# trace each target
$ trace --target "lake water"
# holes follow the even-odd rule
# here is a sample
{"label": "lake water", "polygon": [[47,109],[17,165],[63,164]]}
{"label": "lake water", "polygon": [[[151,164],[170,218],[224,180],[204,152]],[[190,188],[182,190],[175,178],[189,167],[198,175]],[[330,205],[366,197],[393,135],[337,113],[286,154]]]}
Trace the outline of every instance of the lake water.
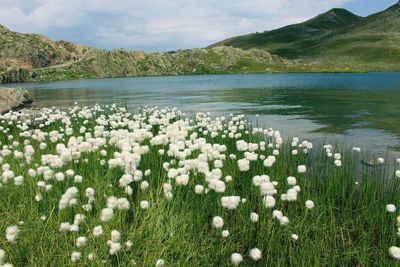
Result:
{"label": "lake water", "polygon": [[339,142],[368,149],[378,155],[385,155],[387,148],[397,156],[400,149],[400,73],[367,73],[363,74],[342,73],[338,74],[269,74],[215,75],[158,77],[140,77],[34,83],[15,84],[32,90],[36,106],[57,107],[71,106],[75,101],[83,105],[122,103],[132,110],[144,105],[177,107],[181,110],[187,112],[209,111],[216,115],[235,113],[243,113],[248,115],[250,120],[262,126],[281,130],[286,137],[300,136],[313,141]]}

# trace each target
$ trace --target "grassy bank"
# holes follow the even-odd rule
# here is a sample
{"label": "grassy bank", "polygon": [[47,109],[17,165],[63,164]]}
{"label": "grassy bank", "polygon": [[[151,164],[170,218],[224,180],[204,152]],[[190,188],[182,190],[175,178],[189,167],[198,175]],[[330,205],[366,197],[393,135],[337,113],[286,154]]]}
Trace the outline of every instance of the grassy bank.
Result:
{"label": "grassy bank", "polygon": [[0,247],[5,253],[4,257],[0,252],[0,264],[7,262],[19,266],[45,266],[68,265],[97,266],[226,266],[237,264],[244,266],[394,266],[399,263],[388,254],[389,247],[399,244],[397,233],[397,214],[389,204],[399,205],[399,181],[391,165],[381,158],[369,166],[360,163],[365,154],[355,149],[328,146],[316,148],[310,142],[297,139],[283,141],[278,131],[253,127],[241,116],[213,119],[206,114],[199,114],[194,118],[189,118],[175,109],[143,109],[137,114],[128,114],[124,108],[110,107],[83,108],[76,106],[67,111],[44,110],[39,118],[28,120],[27,115],[11,114],[2,116],[0,140],[2,147],[0,160],[2,169],[0,195]]}

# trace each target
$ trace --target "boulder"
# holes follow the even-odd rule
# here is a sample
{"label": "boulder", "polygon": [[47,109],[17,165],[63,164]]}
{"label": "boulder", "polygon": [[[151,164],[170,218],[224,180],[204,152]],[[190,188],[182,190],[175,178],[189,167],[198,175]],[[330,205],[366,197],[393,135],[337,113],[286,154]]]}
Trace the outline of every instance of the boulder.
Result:
{"label": "boulder", "polygon": [[33,102],[33,98],[31,94],[28,90],[20,88],[1,88],[0,86],[0,113],[2,114],[7,112],[13,109],[19,109],[28,106]]}

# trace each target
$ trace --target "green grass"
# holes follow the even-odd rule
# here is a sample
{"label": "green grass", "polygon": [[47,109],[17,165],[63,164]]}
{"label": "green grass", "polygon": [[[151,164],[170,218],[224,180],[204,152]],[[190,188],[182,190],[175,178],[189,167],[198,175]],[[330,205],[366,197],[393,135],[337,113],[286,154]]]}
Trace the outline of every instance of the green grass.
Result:
{"label": "green grass", "polygon": [[[148,138],[138,142],[142,146],[149,145],[150,151],[142,155],[138,168],[143,171],[150,169],[151,175],[142,179],[149,181],[150,187],[144,191],[140,190],[138,182],[132,182],[133,195],[127,196],[118,185],[118,180],[124,173],[123,169],[99,165],[100,160],[108,160],[114,157],[113,152],[120,151],[105,134],[107,144],[90,153],[82,153],[78,162],[71,161],[53,171],[62,173],[71,168],[84,177],[83,183],[76,183],[69,177],[61,183],[53,179],[45,182],[53,185],[53,190],[43,193],[43,200],[39,202],[33,201],[38,191],[36,183],[44,178],[39,175],[31,179],[27,174],[28,169],[42,165],[41,154],[56,154],[55,144],[46,139],[47,148],[41,151],[37,140],[21,137],[15,122],[10,125],[4,118],[0,125],[9,131],[0,134],[0,142],[4,145],[10,145],[15,141],[20,142],[13,149],[23,151],[23,142],[28,139],[36,152],[31,163],[9,156],[4,156],[2,165],[9,164],[16,175],[22,175],[26,178],[23,185],[17,186],[11,181],[0,186],[0,247],[7,252],[6,261],[18,266],[69,266],[72,251],[81,251],[82,257],[78,264],[84,266],[132,266],[134,261],[138,266],[154,266],[158,258],[164,258],[167,266],[230,266],[230,255],[234,252],[240,252],[244,258],[243,266],[398,266],[397,262],[388,255],[388,248],[399,243],[396,231],[396,213],[388,213],[385,208],[388,203],[399,204],[400,181],[394,177],[392,162],[368,167],[359,163],[367,154],[354,153],[349,148],[337,146],[333,151],[342,153],[343,167],[335,167],[332,158],[328,158],[322,148],[314,147],[307,155],[299,148],[299,155],[292,157],[290,142],[285,142],[279,150],[280,154],[272,168],[264,168],[262,160],[251,162],[249,171],[241,172],[238,168],[236,161],[229,158],[229,154],[236,154],[238,159],[243,158],[243,152],[236,150],[235,139],[222,136],[228,125],[224,124],[215,138],[202,131],[216,122],[212,120],[201,126],[200,119],[192,122],[185,139],[195,132],[211,144],[224,144],[227,149],[222,173],[233,177],[233,181],[226,183],[226,191],[222,193],[211,192],[199,195],[194,193],[194,186],[198,184],[207,185],[202,173],[191,172],[188,186],[178,186],[173,179],[173,199],[169,200],[163,195],[162,184],[168,181],[167,173],[162,167],[163,162],[171,162],[171,167],[178,168],[178,158],[158,154],[160,148],[168,150],[169,145],[151,145]],[[73,136],[84,136],[78,131],[84,124],[87,132],[94,134],[95,120],[104,114],[106,120],[121,121],[120,126],[105,125],[105,131],[128,128],[121,120],[125,113],[114,110],[99,112],[77,110],[70,113],[71,125],[74,130]],[[289,217],[290,224],[283,226],[271,216],[272,210],[263,205],[259,189],[252,184],[252,176],[267,174],[277,183],[276,207]],[[131,207],[126,211],[116,210],[112,221],[102,223],[99,218],[101,209],[105,207],[107,196],[127,197]],[[122,233],[122,244],[129,239],[134,243],[130,251],[124,246],[117,255],[109,256],[107,243],[114,228]],[[78,205],[62,210],[58,210],[58,201],[67,188],[75,185],[79,190]],[[285,177],[296,176],[301,189],[296,202],[281,201],[279,196],[289,188]],[[62,233],[58,231],[61,222],[72,222],[76,213],[86,214],[86,220],[81,224],[79,233]],[[276,143],[273,138],[259,134],[251,134],[252,126],[244,122],[245,129],[239,131],[246,142],[258,143],[263,141]],[[237,195],[248,200],[233,211],[221,208],[220,197]],[[96,194],[92,213],[85,212],[80,206],[88,201],[83,192],[88,187],[94,188]],[[17,224],[23,221],[15,243],[7,243],[3,234],[8,226]],[[141,115],[125,115],[132,121],[141,121],[141,128],[145,128],[153,111],[142,110]],[[49,125],[41,128],[44,133],[67,127],[59,118]],[[251,260],[248,255],[250,248],[258,247],[262,252],[262,259],[257,262]],[[222,216],[225,222],[224,229],[214,229],[211,224],[213,216]],[[104,228],[105,234],[95,238],[91,233],[93,227],[101,224]],[[74,246],[77,236],[88,237],[88,243],[80,249]],[[140,200],[148,200],[151,207],[147,210],[139,209]],[[250,212],[258,212],[260,219],[256,224],[250,221]],[[307,210],[304,204],[309,198],[315,202],[315,209]],[[297,165],[307,164],[307,173],[297,174]],[[170,118],[170,124],[186,118],[175,113]],[[272,155],[272,148],[255,151],[260,155]],[[155,135],[160,133],[160,125],[152,125],[151,132]],[[195,148],[188,158],[196,158],[201,152]],[[230,233],[229,237],[223,238],[220,232],[226,228]],[[87,259],[89,252],[96,256],[92,262]],[[297,241],[291,239],[292,232],[300,236]],[[84,116],[89,113],[94,116],[85,122]],[[101,149],[107,150],[107,156],[100,156]],[[39,128],[39,124],[32,124],[29,129]],[[43,215],[48,216],[44,222],[39,217]],[[65,137],[61,142],[66,144],[69,138]],[[14,140],[9,140],[8,135],[14,135]]]}

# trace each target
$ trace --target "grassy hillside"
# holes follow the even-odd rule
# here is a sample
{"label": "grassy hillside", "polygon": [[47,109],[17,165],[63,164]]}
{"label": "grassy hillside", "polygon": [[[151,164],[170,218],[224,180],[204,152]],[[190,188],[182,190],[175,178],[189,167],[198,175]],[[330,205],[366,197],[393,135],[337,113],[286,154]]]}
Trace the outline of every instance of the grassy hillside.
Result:
{"label": "grassy hillside", "polygon": [[350,24],[360,21],[362,18],[344,9],[333,9],[307,21],[299,24],[290,25],[285,27],[270,31],[266,31],[263,33],[255,33],[228,39],[213,45],[211,47],[222,45],[231,46],[246,49],[254,48],[265,49],[272,53],[291,58],[297,58],[307,54],[310,46],[317,44],[323,39],[327,37],[333,30],[344,27]]}
{"label": "grassy hillside", "polygon": [[276,30],[236,37],[225,40],[216,44],[236,47],[246,49],[256,48],[263,49],[283,57],[294,59],[310,60],[319,65],[332,66],[342,66],[343,68],[373,70],[398,69],[400,54],[400,3],[397,3],[386,10],[363,18],[359,17],[344,9],[333,9],[329,11],[303,23],[287,26]]}

